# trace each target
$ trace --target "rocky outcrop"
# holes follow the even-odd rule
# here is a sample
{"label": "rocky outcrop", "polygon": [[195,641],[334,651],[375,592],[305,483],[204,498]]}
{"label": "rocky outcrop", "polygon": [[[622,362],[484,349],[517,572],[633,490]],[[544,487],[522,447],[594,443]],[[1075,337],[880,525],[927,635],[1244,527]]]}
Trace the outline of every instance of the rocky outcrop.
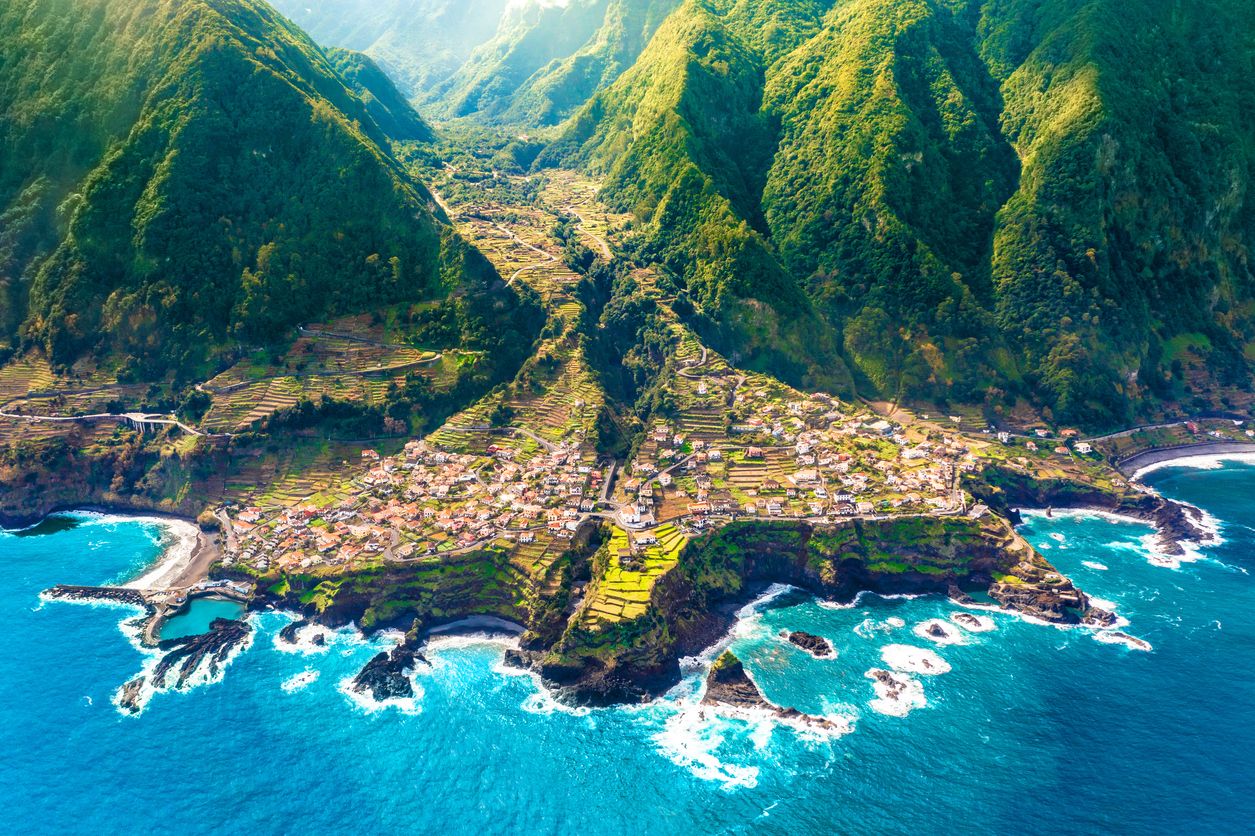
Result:
{"label": "rocky outcrop", "polygon": [[124,711],[130,714],[138,714],[142,708],[143,690],[146,681],[145,677],[140,676],[123,685],[118,694],[118,705]]}
{"label": "rocky outcrop", "polygon": [[840,730],[842,726],[826,718],[805,714],[793,708],[780,707],[766,700],[746,671],[741,661],[730,651],[725,651],[712,665],[706,680],[706,692],[700,704],[706,706],[745,711],[765,711],[782,720],[821,729]]}
{"label": "rocky outcrop", "polygon": [[1104,511],[1144,521],[1156,528],[1159,550],[1168,555],[1184,554],[1183,542],[1207,543],[1215,537],[1203,524],[1203,514],[1199,509],[1141,490],[1121,488],[1110,490],[1069,479],[1038,479],[1027,473],[996,466],[989,466],[976,478],[966,480],[965,485],[975,497],[1017,524],[1021,522],[1020,508],[1085,509]]}
{"label": "rocky outcrop", "polygon": [[1078,623],[1089,608],[1088,598],[1065,577],[1039,558],[1029,558],[1015,565],[1009,572],[999,575],[989,589],[989,595],[1005,607],[1016,610],[1026,615],[1053,623],[1068,624]]}
{"label": "rocky outcrop", "polygon": [[278,637],[281,641],[290,644],[295,644],[297,641],[297,635],[299,631],[310,623],[307,619],[297,619],[284,626],[279,632]]}
{"label": "rocky outcrop", "polygon": [[802,631],[786,632],[782,634],[791,643],[818,658],[830,658],[836,656],[836,652],[831,642],[826,638]]}
{"label": "rocky outcrop", "polygon": [[252,632],[250,626],[242,621],[219,618],[213,621],[207,633],[161,641],[158,647],[168,651],[158,663],[152,674],[153,685],[157,688],[166,688],[167,675],[177,667],[177,676],[173,683],[175,687],[183,687],[193,673],[206,663],[209,677],[216,676],[231,651],[244,642]]}
{"label": "rocky outcrop", "polygon": [[[1006,583],[1005,604],[1051,621],[1076,622],[1089,605],[1081,593],[1055,572],[1005,520],[988,514],[979,520],[963,517],[915,517],[880,521],[854,520],[834,525],[757,521],[735,522],[688,544],[675,568],[654,583],[648,614],[610,630],[586,629],[576,619],[536,669],[569,699],[583,703],[640,702],[664,692],[680,679],[679,658],[696,655],[719,640],[735,620],[737,609],[772,582],[790,584],[826,600],[852,601],[859,593],[965,595],[967,591],[987,593],[997,577]],[[1047,571],[1060,579],[1056,584],[1044,582]]]}
{"label": "rocky outcrop", "polygon": [[396,699],[409,699],[415,696],[411,675],[417,663],[425,662],[425,658],[408,642],[403,642],[390,652],[382,651],[372,658],[353,680],[350,687],[356,693],[369,696],[379,702]]}

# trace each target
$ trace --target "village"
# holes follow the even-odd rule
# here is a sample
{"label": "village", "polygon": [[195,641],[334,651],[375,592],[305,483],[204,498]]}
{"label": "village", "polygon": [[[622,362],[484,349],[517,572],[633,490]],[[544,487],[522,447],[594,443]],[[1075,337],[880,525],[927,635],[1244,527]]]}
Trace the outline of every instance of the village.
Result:
{"label": "village", "polygon": [[957,437],[929,438],[869,414],[847,415],[840,402],[822,394],[775,402],[764,389],[742,384],[726,431],[683,433],[680,422],[659,421],[652,425],[636,457],[621,471],[617,462],[596,462],[592,452],[573,439],[547,449],[521,443],[507,431],[474,453],[446,450],[428,440],[410,442],[396,457],[365,450],[360,475],[329,504],[314,498],[267,516],[259,507],[234,510],[226,559],[260,573],[301,571],[317,566],[355,567],[381,561],[400,561],[492,547],[509,549],[572,539],[590,519],[612,523],[626,531],[634,548],[657,543],[659,529],[676,530],[686,538],[736,519],[755,518],[827,522],[855,516],[962,513],[969,510],[954,481],[961,468],[975,468],[975,460]]}

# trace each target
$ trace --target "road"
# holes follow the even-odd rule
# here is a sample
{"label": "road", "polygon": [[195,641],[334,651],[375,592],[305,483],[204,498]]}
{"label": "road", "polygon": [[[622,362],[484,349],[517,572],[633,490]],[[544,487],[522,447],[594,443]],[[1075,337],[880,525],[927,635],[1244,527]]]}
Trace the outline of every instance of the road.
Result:
{"label": "road", "polygon": [[230,435],[225,433],[211,434],[204,433],[183,423],[173,416],[152,415],[144,413],[100,413],[78,416],[41,416],[18,414],[0,410],[0,416],[30,422],[84,423],[96,421],[111,420],[136,424],[143,428],[150,426],[175,426],[192,436],[202,437]]}

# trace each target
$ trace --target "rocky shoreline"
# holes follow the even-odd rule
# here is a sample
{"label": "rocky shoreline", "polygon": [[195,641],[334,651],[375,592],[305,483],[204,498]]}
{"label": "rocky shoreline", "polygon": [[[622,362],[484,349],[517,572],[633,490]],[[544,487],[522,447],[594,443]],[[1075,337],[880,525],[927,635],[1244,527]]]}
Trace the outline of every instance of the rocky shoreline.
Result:
{"label": "rocky shoreline", "polygon": [[[139,676],[123,685],[118,693],[117,704],[127,714],[138,714],[142,709],[147,685],[156,690],[163,690],[169,687],[180,689],[186,687],[190,678],[203,667],[210,679],[217,676],[231,653],[249,639],[252,629],[245,621],[219,618],[213,621],[205,633],[161,641],[157,647],[164,652],[149,676]],[[167,681],[173,673],[173,681]]]}
{"label": "rocky shoreline", "polygon": [[172,587],[187,586],[208,578],[210,569],[221,557],[221,546],[217,534],[205,530],[193,518],[169,512],[129,506],[92,503],[78,503],[71,505],[52,508],[44,513],[17,514],[0,512],[0,530],[17,531],[36,527],[52,516],[79,513],[98,514],[133,519],[150,519],[187,524],[196,528],[197,538],[187,565],[166,586]]}

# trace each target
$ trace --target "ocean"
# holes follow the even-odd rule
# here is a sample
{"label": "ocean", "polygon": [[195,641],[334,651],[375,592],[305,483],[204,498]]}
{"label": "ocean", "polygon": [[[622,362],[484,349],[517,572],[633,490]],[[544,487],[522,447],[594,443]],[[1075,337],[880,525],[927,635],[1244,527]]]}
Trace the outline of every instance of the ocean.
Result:
{"label": "ocean", "polygon": [[[862,598],[851,607],[833,607],[786,588],[745,611],[730,640],[770,700],[848,721],[843,733],[820,736],[767,722],[714,717],[691,704],[703,672],[694,659],[686,682],[655,706],[574,711],[554,704],[532,677],[501,668],[502,644],[464,636],[436,641],[413,704],[381,709],[357,704],[341,687],[386,642],[340,630],[324,648],[279,648],[275,635],[291,618],[278,612],[251,616],[258,635],[215,682],[155,696],[139,717],[122,716],[111,699],[145,664],[126,608],[40,600],[39,591],[53,584],[119,582],[137,575],[161,554],[163,535],[159,523],[86,515],[48,525],[32,537],[0,534],[0,607],[11,629],[0,651],[0,794],[8,830],[105,834],[168,830],[184,833],[555,833],[612,834],[769,833],[1248,833],[1255,812],[1255,465],[1227,463],[1213,469],[1162,468],[1146,477],[1162,493],[1201,506],[1219,521],[1223,541],[1173,568],[1151,559],[1147,526],[1089,515],[1031,516],[1022,530],[1060,569],[1129,622],[1122,629],[1152,645],[1149,652],[1097,641],[1092,632],[1034,624],[1011,615],[971,610],[993,621],[989,632],[955,631],[961,643],[940,645],[914,631],[920,623],[961,611],[942,598]],[[868,669],[917,664],[921,657],[934,663],[928,674],[916,673],[906,703],[877,703]],[[781,639],[781,631],[801,629],[830,638],[836,659],[815,659]]]}

